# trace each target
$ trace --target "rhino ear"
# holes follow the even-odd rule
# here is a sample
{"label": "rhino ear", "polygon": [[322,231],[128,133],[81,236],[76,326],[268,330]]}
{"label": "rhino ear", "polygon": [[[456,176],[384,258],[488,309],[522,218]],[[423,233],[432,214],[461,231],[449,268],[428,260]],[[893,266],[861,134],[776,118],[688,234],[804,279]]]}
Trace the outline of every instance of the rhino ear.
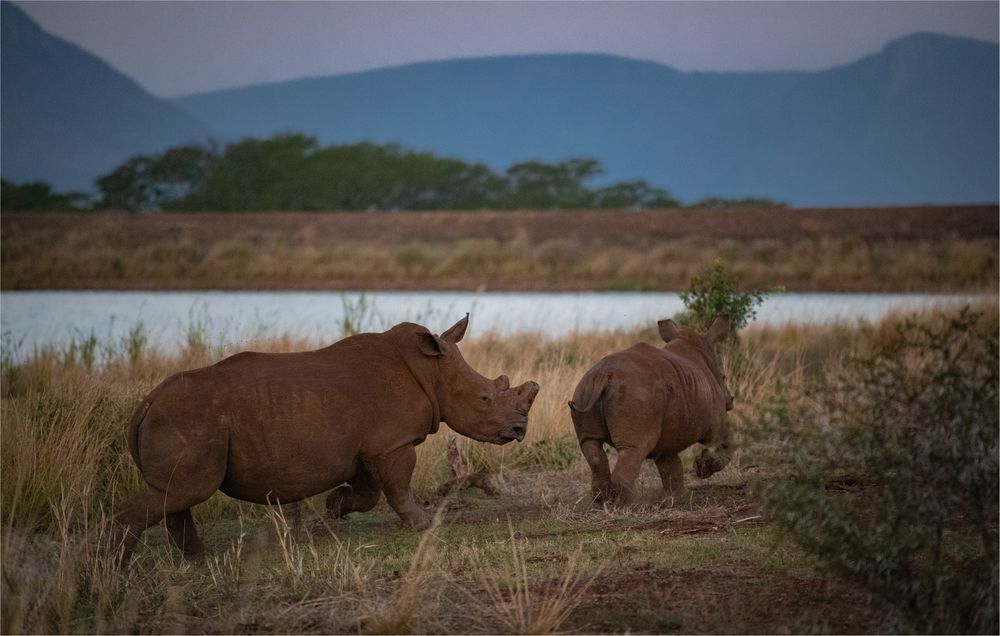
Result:
{"label": "rhino ear", "polygon": [[715,319],[704,336],[715,345],[725,339],[730,333],[731,325],[728,315],[724,314],[720,314]]}
{"label": "rhino ear", "polygon": [[466,316],[442,334],[441,338],[447,342],[456,343],[460,342],[463,338],[468,325],[468,320],[469,316],[467,312]]}
{"label": "rhino ear", "polygon": [[430,356],[440,356],[445,355],[445,347],[439,338],[427,332],[417,332],[416,334],[418,341],[418,347],[423,354]]}
{"label": "rhino ear", "polygon": [[668,343],[680,336],[679,326],[672,319],[665,319],[658,321],[658,326],[659,334],[664,341],[664,342]]}

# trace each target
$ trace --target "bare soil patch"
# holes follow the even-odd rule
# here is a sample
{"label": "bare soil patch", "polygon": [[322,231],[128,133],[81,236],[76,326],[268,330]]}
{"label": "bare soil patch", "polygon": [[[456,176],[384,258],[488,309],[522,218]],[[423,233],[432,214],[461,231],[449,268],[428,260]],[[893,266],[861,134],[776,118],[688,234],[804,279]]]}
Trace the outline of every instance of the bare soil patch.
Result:
{"label": "bare soil patch", "polygon": [[738,562],[726,567],[679,570],[640,566],[629,572],[616,572],[604,577],[587,591],[586,599],[569,618],[566,627],[569,632],[687,633],[870,633],[878,631],[878,609],[869,607],[865,594],[837,581],[815,575],[778,572],[744,562]]}

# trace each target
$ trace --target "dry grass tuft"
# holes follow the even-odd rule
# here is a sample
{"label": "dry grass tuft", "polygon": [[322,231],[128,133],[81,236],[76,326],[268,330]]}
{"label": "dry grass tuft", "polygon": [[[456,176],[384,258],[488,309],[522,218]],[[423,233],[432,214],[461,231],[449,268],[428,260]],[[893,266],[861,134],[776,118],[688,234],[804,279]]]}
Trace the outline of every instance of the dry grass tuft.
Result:
{"label": "dry grass tuft", "polygon": [[576,606],[582,602],[583,596],[594,580],[601,573],[602,567],[587,567],[582,563],[582,545],[566,559],[562,578],[556,581],[534,582],[528,571],[523,545],[525,539],[519,538],[508,517],[509,541],[509,559],[502,561],[500,567],[479,572],[479,582],[485,594],[468,593],[473,615],[479,617],[485,632],[517,634],[549,634],[558,632]]}

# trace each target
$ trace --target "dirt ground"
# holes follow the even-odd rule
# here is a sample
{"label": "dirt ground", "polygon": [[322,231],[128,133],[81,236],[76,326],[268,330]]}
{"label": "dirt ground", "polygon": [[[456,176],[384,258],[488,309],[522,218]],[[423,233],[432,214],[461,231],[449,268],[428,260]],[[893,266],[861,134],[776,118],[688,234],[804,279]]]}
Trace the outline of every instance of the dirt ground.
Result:
{"label": "dirt ground", "polygon": [[[647,466],[640,479],[640,504],[630,511],[593,510],[586,501],[589,475],[579,461],[565,471],[506,472],[497,479],[499,494],[492,498],[475,489],[464,490],[448,503],[438,534],[441,553],[460,553],[472,546],[482,550],[480,564],[461,565],[444,556],[447,586],[464,588],[471,597],[484,596],[476,571],[496,567],[494,560],[503,558],[511,531],[522,545],[531,596],[536,602],[557,591],[575,550],[584,557],[584,583],[572,594],[572,607],[558,630],[563,633],[877,633],[885,631],[886,610],[873,605],[865,593],[823,571],[809,557],[779,535],[763,515],[749,488],[756,469],[728,470],[704,482],[688,477],[689,495],[686,501],[663,505],[655,470]],[[374,511],[332,523],[303,514],[298,532],[307,534],[321,551],[331,541],[369,551],[379,565],[374,574],[394,586],[405,580],[416,534],[399,526],[398,520],[383,500]],[[356,632],[360,625],[317,600],[284,604],[266,617],[240,626],[243,632],[267,632],[293,625],[303,633]],[[421,625],[449,633],[477,632],[462,611],[473,611],[450,591],[438,598],[435,611],[449,615]],[[184,612],[173,616],[162,626],[187,631],[218,631],[225,628],[207,616]],[[235,528],[227,520],[205,526],[210,550],[222,550]],[[270,557],[280,549],[265,523],[258,528],[254,549]],[[150,530],[148,542],[161,551],[166,541],[161,530]]]}
{"label": "dirt ground", "polygon": [[[606,542],[613,557],[582,595],[561,630],[572,633],[878,633],[885,619],[878,607],[871,606],[867,594],[825,572],[781,536],[765,517],[749,486],[756,469],[728,471],[702,482],[687,474],[689,500],[664,506],[658,478],[651,466],[646,466],[640,479],[641,501],[638,511],[623,516],[591,511],[585,502],[589,476],[579,465],[573,471],[509,476],[504,499],[514,498],[526,503],[507,513],[518,518],[518,525],[556,515],[564,524],[543,524],[539,531],[526,530],[521,534],[529,543],[537,541],[539,552],[525,558],[529,564],[565,560],[565,545]],[[465,495],[469,508],[448,521],[458,524],[478,517],[488,522],[486,510],[504,503]]]}

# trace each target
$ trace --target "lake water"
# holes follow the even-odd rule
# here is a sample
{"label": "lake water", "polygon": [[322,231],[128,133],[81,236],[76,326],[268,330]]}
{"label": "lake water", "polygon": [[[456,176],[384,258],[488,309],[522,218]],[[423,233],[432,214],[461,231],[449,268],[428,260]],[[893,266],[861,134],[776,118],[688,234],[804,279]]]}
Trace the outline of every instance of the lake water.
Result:
{"label": "lake water", "polygon": [[[61,347],[94,334],[101,342],[118,342],[141,324],[152,346],[171,347],[183,342],[191,327],[202,330],[212,342],[236,347],[254,338],[285,333],[319,342],[332,342],[342,335],[346,315],[364,331],[381,331],[401,321],[419,322],[435,332],[443,331],[468,312],[470,316],[469,338],[490,330],[506,334],[521,331],[538,331],[555,336],[577,330],[609,330],[647,324],[676,313],[683,307],[677,293],[585,293],[367,292],[66,292],[0,292],[0,328],[7,354],[16,357],[46,344]],[[835,321],[875,320],[892,311],[960,305],[990,298],[972,295],[784,293],[770,296],[759,309],[756,323],[821,323]]]}

